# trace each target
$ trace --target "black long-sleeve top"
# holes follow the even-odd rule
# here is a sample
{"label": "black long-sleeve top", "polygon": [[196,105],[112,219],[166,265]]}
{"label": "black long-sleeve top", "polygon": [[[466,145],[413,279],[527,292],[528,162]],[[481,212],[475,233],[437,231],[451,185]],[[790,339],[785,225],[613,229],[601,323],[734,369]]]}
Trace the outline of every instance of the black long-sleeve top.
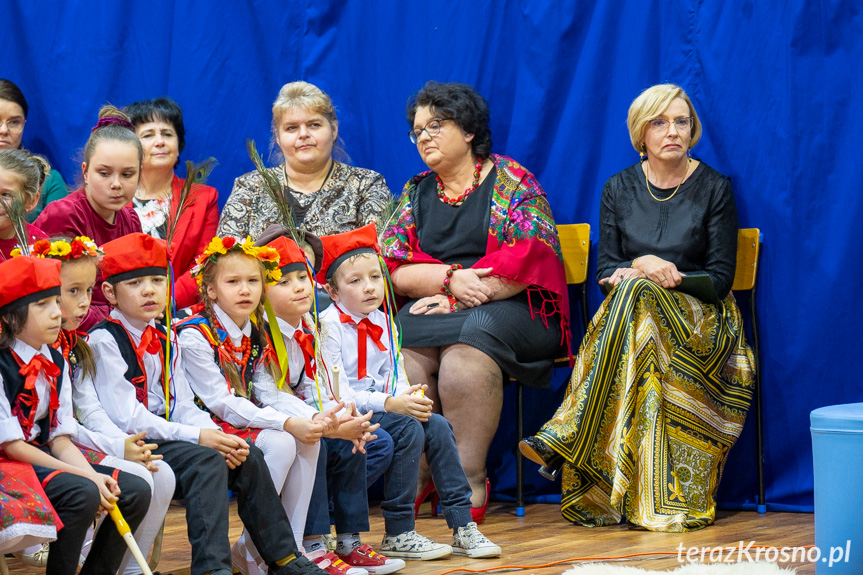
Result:
{"label": "black long-sleeve top", "polygon": [[[653,255],[674,263],[681,273],[704,271],[708,273],[720,298],[724,298],[731,288],[735,274],[738,224],[736,207],[730,179],[702,162],[669,200],[661,202],[651,197],[645,183],[645,176],[640,164],[633,165],[613,176],[605,183],[601,199],[599,252],[598,257],[597,280],[608,277],[618,268],[631,266],[632,260],[640,256]],[[661,199],[672,196],[674,188],[666,189],[656,188],[651,185],[652,194]]]}

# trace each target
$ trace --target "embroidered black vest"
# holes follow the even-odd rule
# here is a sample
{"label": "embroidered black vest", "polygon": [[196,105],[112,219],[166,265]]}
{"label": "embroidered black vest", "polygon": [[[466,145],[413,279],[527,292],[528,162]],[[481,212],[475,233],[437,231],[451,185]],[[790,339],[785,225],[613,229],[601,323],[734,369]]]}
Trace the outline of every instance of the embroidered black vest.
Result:
{"label": "embroidered black vest", "polygon": [[[4,390],[8,401],[14,413],[17,405],[24,417],[29,420],[31,411],[38,407],[35,401],[30,407],[19,400],[19,395],[23,393],[26,379],[20,372],[21,368],[15,358],[11,349],[2,349],[0,353],[0,375],[2,375]],[[40,425],[40,433],[34,443],[42,447],[47,444],[51,428],[56,424],[56,414],[51,414],[50,409],[47,415],[38,420],[34,421],[34,425]],[[60,369],[61,373],[57,378],[56,391],[59,397],[63,379],[63,372],[65,368],[65,360],[60,352],[49,347],[51,358]],[[24,430],[25,434],[29,434],[29,430]]]}
{"label": "embroidered black vest", "polygon": [[[146,375],[141,358],[137,355],[137,347],[131,335],[121,323],[105,319],[91,329],[91,333],[98,329],[104,329],[109,332],[117,344],[122,358],[127,367],[123,377],[136,388],[136,399],[144,405],[148,406],[148,385]],[[166,328],[157,322],[156,327],[162,334],[167,334]]]}

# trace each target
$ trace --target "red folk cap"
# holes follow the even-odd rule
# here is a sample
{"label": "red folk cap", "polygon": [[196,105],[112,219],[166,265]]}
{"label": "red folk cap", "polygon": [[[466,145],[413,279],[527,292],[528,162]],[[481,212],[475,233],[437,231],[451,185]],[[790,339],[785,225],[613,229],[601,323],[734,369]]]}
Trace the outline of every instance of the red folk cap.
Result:
{"label": "red folk cap", "polygon": [[380,253],[377,238],[376,225],[372,223],[352,231],[321,237],[323,248],[323,261],[316,278],[319,283],[327,283],[332,277],[338,267],[348,258],[361,253]]}
{"label": "red folk cap", "polygon": [[138,232],[129,234],[106,243],[101,247],[105,254],[98,264],[106,282],[115,283],[150,275],[167,275],[168,262],[166,245],[164,240],[156,239],[147,234]]}
{"label": "red folk cap", "polygon": [[10,259],[0,264],[0,313],[5,313],[47,297],[60,296],[61,280],[60,273],[62,264],[59,260],[46,258],[38,258],[22,256]]}
{"label": "red folk cap", "polygon": [[278,252],[280,258],[279,267],[283,274],[307,269],[306,263],[307,259],[305,252],[301,249],[295,241],[283,236],[281,236],[265,245],[274,249]]}

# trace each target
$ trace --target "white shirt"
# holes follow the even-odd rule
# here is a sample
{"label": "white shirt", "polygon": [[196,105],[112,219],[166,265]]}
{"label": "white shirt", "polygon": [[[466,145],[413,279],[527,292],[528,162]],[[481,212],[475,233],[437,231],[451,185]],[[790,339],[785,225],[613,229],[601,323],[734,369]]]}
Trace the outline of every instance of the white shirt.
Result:
{"label": "white shirt", "polygon": [[[17,417],[12,414],[12,408],[5,393],[0,393],[0,444],[15,440],[23,440],[29,442],[36,440],[41,432],[39,420],[49,414],[50,394],[50,383],[43,372],[38,376],[34,386],[38,401],[35,411],[34,425],[26,438]],[[72,386],[67,363],[58,378],[57,383],[60,387],[59,394],[59,406],[56,413],[57,417],[57,425],[49,432],[48,441],[52,441],[56,437],[62,435],[73,435],[75,423],[72,408],[71,390]],[[53,363],[53,359],[47,345],[43,345],[38,350],[16,338],[11,348],[18,356],[24,365],[28,364],[35,355],[40,354]],[[4,382],[0,374],[0,386]],[[50,425],[50,421],[44,421],[43,424]]]}
{"label": "white shirt", "polygon": [[[371,411],[378,413],[386,412],[384,407],[387,395],[400,395],[408,389],[409,385],[405,374],[403,358],[400,353],[398,360],[398,376],[394,391],[391,381],[394,369],[389,350],[381,352],[369,336],[366,348],[366,377],[358,381],[358,331],[356,325],[340,322],[339,311],[349,316],[357,325],[364,317],[355,315],[343,307],[333,304],[320,314],[320,321],[322,325],[323,357],[329,369],[338,366],[341,372],[339,391],[342,401],[355,403],[358,411],[364,413]],[[380,310],[375,310],[367,317],[371,322],[384,330],[380,340],[386,348],[390,347],[386,315]],[[398,341],[398,334],[396,330],[393,334],[393,340]]]}
{"label": "white shirt", "polygon": [[[166,405],[162,377],[162,363],[159,354],[144,354],[142,361],[147,377],[148,408],[136,400],[136,387],[125,378],[127,365],[113,336],[106,329],[95,329],[90,335],[88,342],[94,354],[98,382],[98,388],[91,377],[83,377],[75,384],[74,397],[80,422],[87,428],[99,430],[106,428],[105,420],[93,407],[93,403],[101,403],[105,414],[124,434],[146,431],[149,438],[165,440],[182,440],[197,444],[201,428],[218,429],[207,413],[198,408],[181,367],[183,354],[178,345],[172,346],[177,355],[177,361],[173,374],[173,391],[175,403],[171,421],[165,420]],[[143,330],[130,323],[118,309],[114,309],[110,315],[119,321],[132,337],[136,347],[141,339]],[[148,325],[156,326],[152,320]]]}
{"label": "white shirt", "polygon": [[[282,430],[288,416],[269,406],[259,407],[248,399],[236,395],[215,361],[213,349],[204,335],[194,328],[187,328],[180,333],[179,342],[183,350],[181,365],[193,392],[213,414],[238,429],[249,428]],[[251,323],[248,319],[241,329],[215,303],[213,308],[220,323],[227,333],[234,346],[240,347],[243,337],[251,336]],[[260,371],[266,372],[262,365]],[[249,361],[258,360],[251,357]]]}
{"label": "white shirt", "polygon": [[[295,332],[299,327],[292,326],[281,318],[277,318],[278,326],[283,336],[289,363],[290,382],[286,381],[281,391],[266,368],[262,365],[255,373],[253,392],[255,398],[260,404],[270,406],[281,412],[293,417],[301,417],[311,419],[318,411],[314,406],[311,395],[315,392],[315,381],[305,374],[305,360],[304,353],[299,344],[294,338]],[[330,404],[335,405],[335,403],[327,399],[327,391],[322,385],[321,393],[325,403],[324,409]],[[289,383],[291,388],[296,388],[296,393],[302,396],[304,400],[287,389]]]}

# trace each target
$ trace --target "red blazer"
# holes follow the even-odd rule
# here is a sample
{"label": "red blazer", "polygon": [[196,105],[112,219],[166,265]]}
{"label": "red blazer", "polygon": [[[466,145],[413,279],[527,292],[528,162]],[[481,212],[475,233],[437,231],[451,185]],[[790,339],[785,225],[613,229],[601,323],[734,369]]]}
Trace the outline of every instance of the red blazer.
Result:
{"label": "red blazer", "polygon": [[[219,216],[218,203],[218,191],[213,187],[194,183],[190,194],[194,201],[187,207],[178,223],[169,251],[176,280],[175,285],[175,300],[178,308],[187,307],[199,302],[199,292],[197,284],[191,276],[190,271],[198,257],[216,234]],[[174,175],[172,186],[171,219],[178,209],[181,190],[186,180]]]}

